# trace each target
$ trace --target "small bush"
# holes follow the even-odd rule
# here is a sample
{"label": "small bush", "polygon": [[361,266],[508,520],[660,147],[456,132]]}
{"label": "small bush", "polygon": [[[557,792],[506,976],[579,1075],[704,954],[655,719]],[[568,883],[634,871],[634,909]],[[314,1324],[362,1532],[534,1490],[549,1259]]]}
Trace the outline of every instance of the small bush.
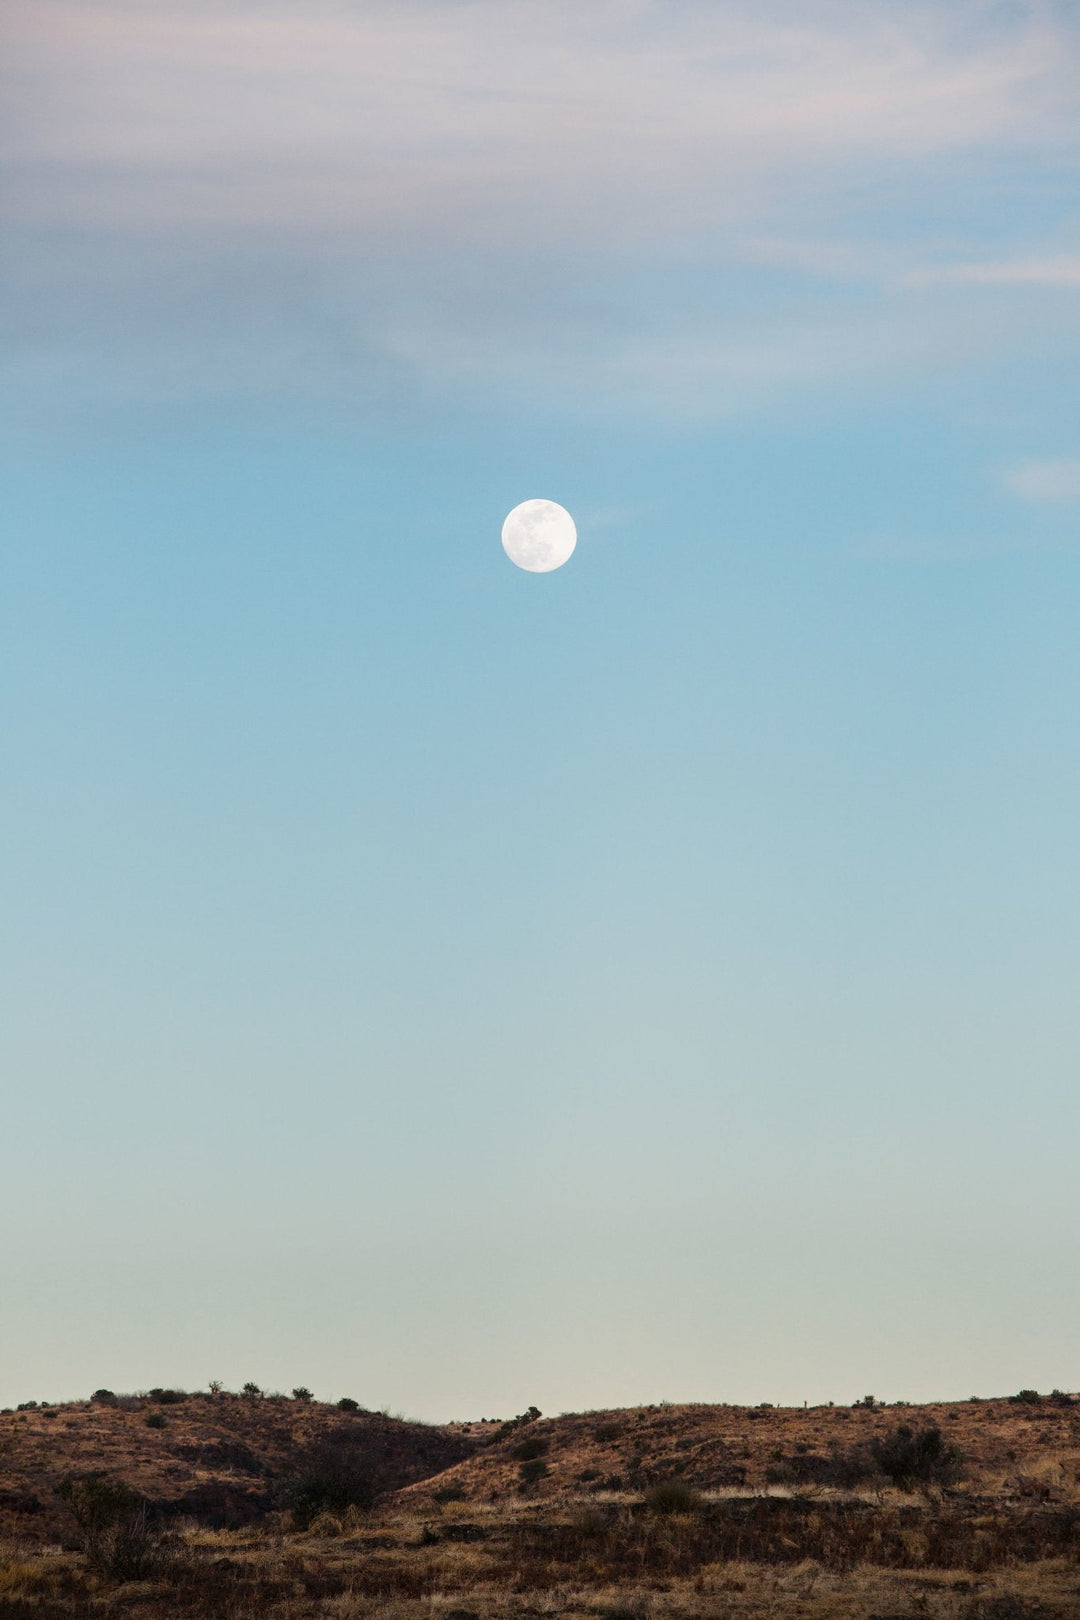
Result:
{"label": "small bush", "polygon": [[263,1395],[263,1391],[254,1381],[248,1381],[242,1387],[242,1395],[249,1399],[260,1399]]}
{"label": "small bush", "polygon": [[145,1579],[158,1571],[170,1551],[168,1544],[152,1527],[147,1500],[122,1482],[110,1480],[100,1474],[68,1477],[57,1488],[57,1494],[73,1513],[80,1533],[81,1548],[91,1566],[112,1578],[121,1581]]}
{"label": "small bush", "polygon": [[313,1401],[313,1394],[311,1390],[305,1386],[297,1386],[292,1389],[291,1393],[294,1400],[304,1403]]}
{"label": "small bush", "polygon": [[352,1447],[328,1441],[311,1450],[297,1473],[279,1481],[276,1494],[279,1503],[290,1511],[294,1527],[300,1530],[307,1530],[322,1513],[340,1515],[350,1508],[370,1509],[378,1498],[378,1488],[370,1469]]}
{"label": "small bush", "polygon": [[656,1485],[646,1494],[645,1501],[647,1506],[651,1511],[663,1515],[688,1514],[699,1511],[703,1505],[703,1501],[698,1492],[685,1482],[677,1480],[667,1480]]}
{"label": "small bush", "polygon": [[361,1409],[359,1404],[355,1399],[346,1396],[341,1398],[336,1404],[339,1410],[347,1412],[355,1412]]}
{"label": "small bush", "polygon": [[615,1422],[604,1422],[596,1426],[593,1432],[593,1437],[596,1442],[606,1444],[616,1441],[622,1433],[622,1426]]}
{"label": "small bush", "polygon": [[954,1482],[958,1476],[961,1457],[959,1451],[948,1443],[936,1425],[931,1424],[918,1431],[902,1424],[883,1438],[871,1442],[870,1451],[877,1468],[898,1487],[906,1489],[918,1484],[946,1484]]}
{"label": "small bush", "polygon": [[534,1457],[523,1462],[518,1470],[522,1489],[526,1489],[535,1484],[549,1473],[549,1464],[541,1457]]}
{"label": "small bush", "polygon": [[1009,1397],[1009,1402],[1024,1404],[1037,1405],[1041,1404],[1042,1398],[1037,1390],[1031,1389],[1021,1389],[1016,1395]]}
{"label": "small bush", "polygon": [[433,1500],[440,1503],[460,1502],[467,1499],[467,1494],[464,1486],[459,1483],[455,1482],[433,1490],[432,1495]]}
{"label": "small bush", "polygon": [[105,1388],[101,1388],[94,1391],[90,1398],[91,1403],[106,1406],[111,1406],[115,1407],[117,1404],[117,1395],[112,1391]]}
{"label": "small bush", "polygon": [[526,1462],[545,1456],[550,1451],[550,1438],[538,1435],[533,1435],[520,1442],[512,1448],[511,1455],[517,1461]]}
{"label": "small bush", "polygon": [[167,1421],[164,1415],[159,1412],[153,1412],[148,1414],[144,1421],[146,1426],[152,1429],[161,1430],[167,1428]]}
{"label": "small bush", "polygon": [[178,1404],[184,1402],[187,1398],[186,1391],[159,1387],[155,1387],[149,1391],[149,1398],[158,1404],[163,1405]]}

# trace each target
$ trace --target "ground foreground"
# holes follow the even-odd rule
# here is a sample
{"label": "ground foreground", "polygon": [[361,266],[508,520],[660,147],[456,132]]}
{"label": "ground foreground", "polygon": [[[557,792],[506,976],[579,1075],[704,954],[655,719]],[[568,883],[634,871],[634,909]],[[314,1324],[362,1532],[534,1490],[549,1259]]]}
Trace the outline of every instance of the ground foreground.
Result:
{"label": "ground foreground", "polygon": [[61,1616],[263,1617],[267,1620],[493,1620],[497,1616],[680,1620],[849,1617],[853,1620],[1080,1620],[1080,1403],[1060,1394],[920,1407],[869,1405],[807,1409],[664,1406],[543,1418],[532,1409],[508,1422],[430,1426],[310,1401],[162,1392],[0,1414],[0,1620],[60,1620]]}

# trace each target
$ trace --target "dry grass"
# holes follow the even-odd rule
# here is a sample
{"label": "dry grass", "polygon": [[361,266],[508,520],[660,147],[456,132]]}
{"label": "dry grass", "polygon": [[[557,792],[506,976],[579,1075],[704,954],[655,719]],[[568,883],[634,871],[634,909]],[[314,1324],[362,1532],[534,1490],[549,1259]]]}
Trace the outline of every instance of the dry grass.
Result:
{"label": "dry grass", "polygon": [[[198,1620],[488,1620],[508,1616],[579,1620],[781,1620],[871,1620],[1080,1620],[1080,1405],[989,1401],[919,1408],[784,1410],[694,1406],[569,1415],[500,1432],[494,1425],[431,1429],[363,1413],[349,1420],[385,1463],[414,1480],[366,1512],[354,1507],[320,1513],[304,1533],[272,1505],[274,1472],[340,1427],[343,1414],[319,1405],[202,1397],[166,1408],[167,1428],[147,1429],[144,1409],[73,1407],[0,1416],[0,1493],[7,1539],[0,1543],[0,1620],[173,1615]],[[172,1550],[154,1580],[122,1585],[89,1568],[53,1491],[64,1475],[94,1468],[123,1479],[154,1501]],[[865,1450],[899,1423],[937,1425],[965,1459],[957,1485],[907,1493],[872,1477],[855,1487],[766,1483],[768,1474]],[[181,1513],[196,1487],[225,1485],[261,1503],[250,1522],[217,1529]],[[530,1483],[522,1474],[540,1460],[548,1470]],[[655,1492],[665,1480],[687,1488]]]}

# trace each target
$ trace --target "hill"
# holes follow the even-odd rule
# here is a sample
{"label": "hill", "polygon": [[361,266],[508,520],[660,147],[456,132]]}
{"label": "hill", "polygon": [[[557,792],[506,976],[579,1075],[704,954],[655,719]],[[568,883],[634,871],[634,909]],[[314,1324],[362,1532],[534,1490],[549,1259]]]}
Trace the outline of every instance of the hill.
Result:
{"label": "hill", "polygon": [[73,1615],[259,1616],[274,1620],[489,1620],[506,1615],[645,1620],[711,1620],[712,1616],[871,1620],[1080,1620],[1080,1401],[1058,1393],[948,1404],[802,1408],[670,1405],[544,1417],[533,1408],[508,1421],[431,1425],[304,1400],[158,1391],[0,1413],[0,1620],[56,1620]]}

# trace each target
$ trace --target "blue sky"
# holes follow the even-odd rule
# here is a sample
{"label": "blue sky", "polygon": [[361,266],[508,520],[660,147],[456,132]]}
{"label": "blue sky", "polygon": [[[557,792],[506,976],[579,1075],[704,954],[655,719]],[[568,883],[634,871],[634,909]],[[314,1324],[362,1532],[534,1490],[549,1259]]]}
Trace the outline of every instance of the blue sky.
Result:
{"label": "blue sky", "polygon": [[[1077,159],[1080,24],[1065,4],[673,3],[65,4],[44,0],[4,21],[2,558],[0,592],[3,1176],[0,1401],[245,1378],[440,1418],[666,1399],[911,1399],[1076,1385],[1077,926],[1080,248]],[[504,512],[536,494],[567,505],[581,534],[572,562],[550,577],[514,571],[498,544]]]}

